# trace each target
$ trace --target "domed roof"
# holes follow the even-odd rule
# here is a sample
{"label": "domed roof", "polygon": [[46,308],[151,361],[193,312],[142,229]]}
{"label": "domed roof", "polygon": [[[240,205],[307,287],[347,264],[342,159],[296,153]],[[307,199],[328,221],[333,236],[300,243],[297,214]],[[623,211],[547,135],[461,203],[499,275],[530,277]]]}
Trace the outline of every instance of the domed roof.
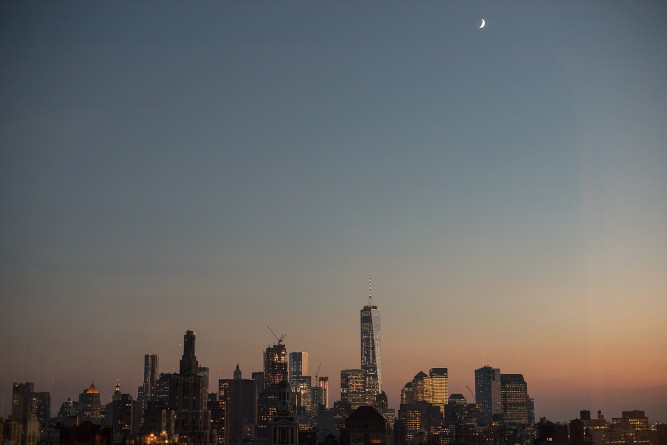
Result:
{"label": "domed roof", "polygon": [[86,391],[87,394],[99,394],[99,392],[95,386],[94,383],[94,379],[91,383],[90,387]]}

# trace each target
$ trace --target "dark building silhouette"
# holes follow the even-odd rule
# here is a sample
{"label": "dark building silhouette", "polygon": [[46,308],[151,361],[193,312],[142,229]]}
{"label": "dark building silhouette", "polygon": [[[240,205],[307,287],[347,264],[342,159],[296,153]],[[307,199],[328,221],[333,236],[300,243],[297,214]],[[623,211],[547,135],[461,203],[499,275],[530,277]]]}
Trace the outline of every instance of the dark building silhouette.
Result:
{"label": "dark building silhouette", "polygon": [[270,438],[269,445],[298,445],[299,441],[299,425],[295,417],[291,411],[292,402],[291,391],[289,382],[286,379],[278,384],[278,408],[269,425]]}
{"label": "dark building silhouette", "polygon": [[482,425],[491,425],[494,415],[502,414],[501,376],[500,369],[485,366],[475,370],[475,401],[480,407],[480,415],[477,421]]}
{"label": "dark building silhouette", "polygon": [[439,407],[433,405],[425,401],[420,401],[412,403],[401,404],[398,413],[398,420],[395,425],[397,438],[397,445],[411,445],[420,433],[424,436],[419,440],[426,442],[433,439],[438,433],[437,429],[442,423],[442,414]]}
{"label": "dark building silhouette", "polygon": [[564,424],[557,424],[543,418],[535,425],[536,433],[536,437],[534,443],[536,445],[565,445],[569,443],[568,425]]}
{"label": "dark building silhouette", "polygon": [[211,417],[211,427],[216,431],[218,444],[224,444],[225,440],[225,402],[219,399],[218,394],[210,393],[208,396],[207,407]]}
{"label": "dark building silhouette", "polygon": [[61,427],[59,445],[113,445],[113,436],[111,428],[104,428],[103,430],[99,424],[95,424],[89,421],[85,421],[75,426],[67,427]]}
{"label": "dark building silhouette", "polygon": [[266,386],[265,375],[263,371],[258,371],[256,372],[252,372],[252,380],[255,381],[256,386],[257,394],[259,394],[263,391]]}
{"label": "dark building silhouette", "polygon": [[268,386],[258,395],[257,402],[257,414],[256,437],[258,441],[268,441],[270,437],[270,432],[269,425],[276,414],[280,406],[280,384],[273,384]]}
{"label": "dark building silhouette", "polygon": [[391,445],[391,431],[385,418],[372,406],[359,406],[345,421],[344,434],[342,434],[341,445],[348,445],[351,443],[369,445],[373,444],[382,445]]}
{"label": "dark building silhouette", "polygon": [[155,354],[146,354],[144,358],[143,381],[138,390],[138,396],[137,400],[140,402],[142,411],[146,409],[149,401],[157,401],[157,384],[159,377],[159,356]]}
{"label": "dark building silhouette", "polygon": [[114,392],[112,396],[112,401],[106,406],[107,424],[111,426],[113,432],[114,442],[120,442],[125,438],[140,432],[141,418],[141,407],[139,401],[134,401],[131,395],[121,393],[119,380],[117,380]]}
{"label": "dark building silhouette", "polygon": [[174,410],[176,418],[175,431],[182,440],[194,445],[206,445],[216,442],[215,432],[211,430],[210,413],[205,409],[206,401],[202,400],[204,379],[199,373],[198,363],[195,354],[195,334],[191,331],[187,331],[184,337],[183,354],[180,364],[180,374],[171,374],[169,382],[169,408]]}
{"label": "dark building silhouette", "polygon": [[219,380],[219,398],[225,407],[225,444],[232,445],[241,442],[253,441],[255,437],[255,433],[257,414],[257,398],[255,381],[248,379],[243,379],[241,371],[237,363],[233,379],[223,379]]}

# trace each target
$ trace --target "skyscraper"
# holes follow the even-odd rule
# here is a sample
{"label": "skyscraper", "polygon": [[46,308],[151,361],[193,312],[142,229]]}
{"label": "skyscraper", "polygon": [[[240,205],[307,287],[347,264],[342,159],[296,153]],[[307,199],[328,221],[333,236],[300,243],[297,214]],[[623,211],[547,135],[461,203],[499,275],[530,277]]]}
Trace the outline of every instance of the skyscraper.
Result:
{"label": "skyscraper", "polygon": [[348,369],[340,371],[341,379],[340,387],[341,391],[341,402],[348,403],[353,410],[362,405],[365,405],[367,401],[365,389],[365,375],[363,370],[359,369]]}
{"label": "skyscraper", "polygon": [[184,337],[183,354],[180,364],[180,374],[170,374],[169,389],[169,407],[175,411],[176,415],[175,431],[184,440],[195,445],[206,445],[218,441],[215,432],[211,431],[210,412],[205,408],[206,404],[202,399],[204,380],[203,376],[199,374],[199,368],[195,353],[195,334],[191,331],[187,331]]}
{"label": "skyscraper", "polygon": [[31,397],[34,390],[34,383],[29,382],[21,383],[14,382],[12,392],[12,408],[11,412],[13,420],[22,421],[28,420],[31,410]]}
{"label": "skyscraper", "polygon": [[520,441],[521,444],[526,445],[532,444],[534,440],[534,426],[533,401],[529,397],[527,390],[527,385],[522,374],[501,374],[501,395],[503,419],[505,430],[505,443]]}
{"label": "skyscraper", "polygon": [[322,388],[322,401],[325,408],[328,408],[329,404],[329,378],[325,376],[320,376],[317,383],[318,387]]}
{"label": "skyscraper", "polygon": [[308,375],[308,352],[290,352],[289,355],[289,381],[293,392],[297,385],[301,382],[301,377]]}
{"label": "skyscraper", "polygon": [[79,418],[79,424],[85,421],[89,421],[95,424],[99,425],[101,421],[101,401],[99,392],[95,386],[93,381],[88,389],[84,390],[79,396],[78,414]]}
{"label": "skyscraper", "polygon": [[525,425],[529,423],[529,399],[527,391],[527,385],[522,374],[501,374],[501,395],[503,418],[505,423]]}
{"label": "skyscraper", "polygon": [[264,363],[265,385],[278,384],[284,380],[288,381],[288,369],[286,348],[281,339],[272,346],[267,347],[263,356]]}
{"label": "skyscraper", "polygon": [[448,402],[449,397],[448,388],[448,369],[440,367],[441,368],[432,368],[429,370],[429,374],[431,386],[431,400],[426,400],[434,405],[440,407],[442,415],[444,414],[445,406]]}
{"label": "skyscraper", "polygon": [[380,313],[377,307],[373,305],[372,298],[372,283],[370,273],[369,274],[369,294],[368,305],[363,307],[360,312],[361,330],[361,368],[364,373],[365,379],[365,385],[367,396],[367,400],[374,401],[376,396],[382,391],[381,362]]}
{"label": "skyscraper", "polygon": [[491,423],[493,416],[494,415],[503,413],[501,398],[501,380],[500,369],[485,366],[475,370],[475,401],[480,407],[480,413],[479,420],[481,424],[486,425]]}
{"label": "skyscraper", "polygon": [[289,354],[289,381],[292,393],[296,397],[297,415],[302,415],[301,410],[312,411],[312,382],[311,378],[308,374],[308,352],[293,352]]}
{"label": "skyscraper", "polygon": [[444,414],[444,408],[448,401],[448,368],[431,368],[428,375],[421,371],[414,376],[413,380],[405,385],[401,392],[401,404],[414,404],[420,402],[427,402],[432,405],[439,407],[440,412]]}
{"label": "skyscraper", "polygon": [[143,409],[145,409],[148,401],[155,401],[157,393],[157,381],[159,377],[159,357],[155,354],[146,354],[144,358],[144,365],[143,382],[140,388],[138,400],[140,401]]}
{"label": "skyscraper", "polygon": [[237,363],[233,379],[219,379],[219,400],[223,402],[225,407],[225,417],[224,440],[225,444],[234,444],[242,442],[252,442],[255,437],[255,427],[257,416],[257,397],[255,381],[248,379],[243,379],[241,371]]}

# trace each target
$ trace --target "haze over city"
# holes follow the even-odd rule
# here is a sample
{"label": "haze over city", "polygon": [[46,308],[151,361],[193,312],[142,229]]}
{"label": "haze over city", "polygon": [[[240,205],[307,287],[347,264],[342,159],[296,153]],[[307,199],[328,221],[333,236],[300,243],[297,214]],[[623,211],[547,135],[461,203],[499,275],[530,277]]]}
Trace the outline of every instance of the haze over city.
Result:
{"label": "haze over city", "polygon": [[643,409],[651,420],[667,420],[667,273],[667,78],[665,5],[659,2],[426,2],[403,4],[371,2],[220,2],[0,3],[0,208],[0,417],[10,413],[12,382],[34,382],[37,390],[51,392],[53,410],[94,381],[104,400],[110,399],[117,377],[124,391],[134,393],[141,383],[144,354],[159,354],[161,371],[178,370],[184,331],[196,331],[198,363],[210,368],[211,382],[231,377],[237,363],[246,375],[262,369],[262,351],[275,340],[266,325],[285,337],[287,352],[307,351],[312,365],[330,379],[332,401],[339,397],[340,370],[359,367],[359,310],[368,302],[368,270],[373,272],[373,300],[382,313],[383,386],[391,407],[399,407],[401,387],[423,369],[448,367],[450,393],[468,394],[466,386],[474,387],[474,370],[486,365],[524,375],[537,417],[569,421],[583,408],[616,416],[623,410]]}

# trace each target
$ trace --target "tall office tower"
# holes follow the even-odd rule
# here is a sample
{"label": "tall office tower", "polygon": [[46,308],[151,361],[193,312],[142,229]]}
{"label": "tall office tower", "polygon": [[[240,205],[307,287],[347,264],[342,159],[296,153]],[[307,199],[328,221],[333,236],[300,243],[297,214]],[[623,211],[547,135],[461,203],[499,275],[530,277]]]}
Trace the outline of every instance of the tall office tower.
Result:
{"label": "tall office tower", "polygon": [[308,352],[293,352],[289,354],[289,381],[292,393],[295,398],[295,404],[297,407],[297,415],[302,416],[302,411],[311,412],[313,407],[312,400],[312,381],[310,376],[308,376]]}
{"label": "tall office tower", "polygon": [[31,413],[31,400],[34,389],[34,383],[29,382],[21,383],[14,382],[12,392],[12,419],[16,421],[27,421]]}
{"label": "tall office tower", "polygon": [[318,387],[322,388],[323,392],[323,404],[327,409],[329,405],[329,378],[325,376],[326,377],[318,377],[318,381],[317,383]]}
{"label": "tall office tower", "polygon": [[155,403],[160,407],[166,410],[169,405],[169,391],[170,383],[172,376],[178,374],[166,373],[161,373],[156,383]]}
{"label": "tall office tower", "polygon": [[119,443],[123,441],[123,438],[135,433],[139,432],[140,426],[140,405],[138,401],[133,401],[132,395],[121,393],[119,380],[117,380],[115,390],[112,396],[112,401],[106,407],[107,423],[110,423],[113,433],[114,443]]}
{"label": "tall office tower", "polygon": [[480,414],[478,420],[480,424],[485,425],[491,424],[494,415],[503,413],[501,394],[501,378],[500,369],[487,366],[475,370],[475,400],[480,408]]}
{"label": "tall office tower", "polygon": [[230,445],[242,442],[253,442],[255,438],[255,431],[257,415],[257,397],[255,380],[249,379],[243,379],[241,371],[238,364],[237,364],[233,379],[219,379],[219,400],[225,404],[225,420],[224,443]]}
{"label": "tall office tower", "polygon": [[501,374],[501,393],[503,420],[505,423],[527,425],[529,422],[529,399],[527,391],[527,385],[522,374]]}
{"label": "tall office tower", "polygon": [[382,389],[381,366],[381,349],[380,326],[380,312],[377,307],[373,305],[372,298],[372,283],[370,273],[369,274],[369,296],[368,305],[363,307],[360,312],[361,326],[361,367],[365,376],[366,400],[372,403],[377,395],[381,393]]}
{"label": "tall office tower", "polygon": [[535,437],[534,426],[534,417],[532,413],[532,399],[529,398],[527,391],[527,385],[522,374],[501,374],[501,392],[503,419],[505,430],[505,443],[512,441],[518,442],[524,445],[531,445],[534,441]]}
{"label": "tall office tower", "polygon": [[157,401],[157,383],[159,376],[159,357],[155,354],[150,355],[146,354],[144,358],[144,365],[143,382],[139,392],[138,399],[141,404],[142,409],[145,409],[148,401]]}
{"label": "tall office tower", "polygon": [[349,369],[345,370],[341,370],[341,382],[340,386],[341,390],[341,401],[349,404],[352,410],[353,410],[362,405],[366,405],[367,399],[367,395],[365,389],[365,372],[360,369]]}
{"label": "tall office tower", "polygon": [[31,396],[31,414],[39,421],[40,427],[40,431],[44,431],[49,425],[51,420],[50,415],[50,411],[51,401],[49,392],[33,392]]}
{"label": "tall office tower", "polygon": [[180,373],[171,375],[169,383],[169,408],[174,410],[176,415],[175,432],[185,441],[194,445],[207,445],[217,441],[216,433],[210,429],[210,412],[205,409],[205,404],[202,398],[203,377],[198,373],[199,369],[195,353],[195,334],[188,330],[184,336],[183,355],[180,364]]}
{"label": "tall office tower", "polygon": [[444,414],[445,407],[449,400],[448,385],[448,368],[430,368],[429,373],[431,388],[431,399],[427,401],[436,406],[440,407],[442,414]]}
{"label": "tall office tower", "polygon": [[263,354],[265,381],[265,385],[278,384],[284,380],[288,381],[288,369],[286,348],[281,339],[272,346],[267,347]]}
{"label": "tall office tower", "polygon": [[84,390],[79,396],[78,412],[79,424],[85,421],[89,421],[98,425],[101,423],[101,403],[99,391],[96,388],[93,381],[88,389]]}
{"label": "tall office tower", "polygon": [[290,385],[293,391],[296,385],[300,384],[300,378],[308,375],[308,352],[293,352],[289,354],[289,379]]}

